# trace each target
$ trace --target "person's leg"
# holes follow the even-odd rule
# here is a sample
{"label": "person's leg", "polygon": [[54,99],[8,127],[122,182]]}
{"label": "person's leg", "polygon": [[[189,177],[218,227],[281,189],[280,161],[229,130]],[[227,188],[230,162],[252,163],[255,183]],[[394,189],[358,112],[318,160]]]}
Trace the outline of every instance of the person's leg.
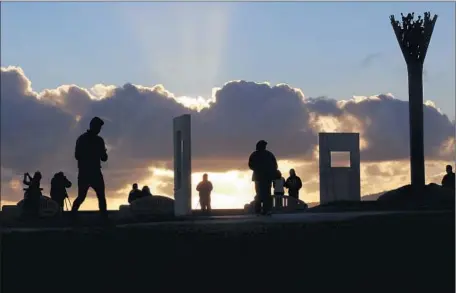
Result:
{"label": "person's leg", "polygon": [[265,206],[265,213],[270,213],[272,209],[273,204],[272,200],[273,201],[271,193],[271,189],[272,183],[271,181],[265,181],[264,184],[264,201],[263,205]]}
{"label": "person's leg", "polygon": [[101,170],[99,173],[94,175],[92,184],[91,184],[96,194],[98,200],[99,206],[99,210],[101,214],[103,217],[107,217],[107,205],[105,193],[105,185],[103,176],[101,172]]}
{"label": "person's leg", "polygon": [[87,195],[88,190],[90,186],[89,176],[83,173],[84,174],[79,173],[78,178],[78,195],[76,199],[74,200],[71,211],[73,213],[77,212],[80,206],[84,201]]}
{"label": "person's leg", "polygon": [[289,196],[295,200],[289,201],[289,205],[292,206],[292,205],[296,205],[297,203],[298,196],[297,191],[293,190],[290,190],[289,192]]}
{"label": "person's leg", "polygon": [[262,201],[260,197],[260,183],[257,181],[255,181],[255,188],[256,196],[254,201],[255,211],[256,214],[260,214],[262,209],[261,205]]}
{"label": "person's leg", "polygon": [[205,210],[205,208],[204,199],[200,196],[199,200],[200,206],[201,211],[204,212]]}
{"label": "person's leg", "polygon": [[29,191],[25,191],[24,197],[22,205],[22,216],[23,218],[27,218],[29,217],[31,213],[31,210],[30,205],[31,207],[30,200],[30,195]]}
{"label": "person's leg", "polygon": [[64,197],[63,199],[61,198],[57,199],[55,199],[55,200],[59,207],[61,211],[64,211]]}
{"label": "person's leg", "polygon": [[277,192],[276,207],[281,208],[283,205],[283,197],[284,193],[282,192]]}
{"label": "person's leg", "polygon": [[263,214],[265,214],[271,211],[272,206],[271,187],[271,182],[264,180],[266,181],[260,181],[258,185],[259,185],[259,198],[263,205],[263,211],[262,209]]}
{"label": "person's leg", "polygon": [[205,213],[209,213],[211,209],[210,201],[210,197],[208,196],[206,196],[202,198],[202,204],[204,207],[204,211]]}

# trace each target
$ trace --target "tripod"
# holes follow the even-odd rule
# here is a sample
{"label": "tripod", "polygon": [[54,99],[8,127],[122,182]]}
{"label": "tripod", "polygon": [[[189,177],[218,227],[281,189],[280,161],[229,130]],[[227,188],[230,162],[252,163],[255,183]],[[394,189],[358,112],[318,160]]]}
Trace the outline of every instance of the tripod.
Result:
{"label": "tripod", "polygon": [[[65,197],[64,201],[65,205],[67,211],[70,211],[72,208],[72,204],[68,197]],[[71,209],[68,209],[68,205],[70,208]]]}

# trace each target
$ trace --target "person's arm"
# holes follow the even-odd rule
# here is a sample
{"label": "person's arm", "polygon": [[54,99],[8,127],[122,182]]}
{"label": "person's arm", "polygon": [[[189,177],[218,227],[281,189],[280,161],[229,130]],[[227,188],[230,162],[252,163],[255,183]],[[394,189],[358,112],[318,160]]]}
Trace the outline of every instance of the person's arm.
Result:
{"label": "person's arm", "polygon": [[255,164],[255,153],[252,153],[249,158],[249,160],[248,165],[251,170],[254,170]]}
{"label": "person's arm", "polygon": [[210,193],[213,189],[213,186],[211,182],[209,182],[208,186],[209,184],[209,191]]}
{"label": "person's arm", "polygon": [[106,162],[108,159],[107,151],[105,143],[103,139],[101,138],[100,137],[101,144],[100,142],[101,148],[101,158],[100,156],[101,161]]}
{"label": "person's arm", "polygon": [[196,188],[197,191],[199,192],[201,188],[201,183],[199,183]]}
{"label": "person's arm", "polygon": [[275,188],[276,184],[276,180],[273,180],[272,183],[273,188]]}
{"label": "person's arm", "polygon": [[23,184],[28,185],[30,185],[31,181],[31,176],[27,173],[25,173],[24,176],[23,180]]}
{"label": "person's arm", "polygon": [[441,182],[441,185],[444,186],[446,177],[448,176],[446,175],[444,175]]}
{"label": "person's arm", "polygon": [[289,189],[289,179],[287,179],[286,181],[285,179],[284,187],[288,189]]}
{"label": "person's arm", "polygon": [[274,169],[277,170],[278,168],[278,166],[277,161],[275,156],[271,153],[273,162]]}
{"label": "person's arm", "polygon": [[76,142],[75,151],[75,158],[78,162],[80,160],[81,148],[80,143],[81,145],[80,141],[80,137],[79,137]]}
{"label": "person's arm", "polygon": [[128,202],[130,205],[133,200],[133,192],[130,192],[128,198]]}
{"label": "person's arm", "polygon": [[66,188],[70,188],[72,185],[71,181],[69,181],[65,176],[65,186]]}
{"label": "person's arm", "polygon": [[302,188],[302,182],[300,178],[301,177],[297,177],[298,186],[298,190]]}

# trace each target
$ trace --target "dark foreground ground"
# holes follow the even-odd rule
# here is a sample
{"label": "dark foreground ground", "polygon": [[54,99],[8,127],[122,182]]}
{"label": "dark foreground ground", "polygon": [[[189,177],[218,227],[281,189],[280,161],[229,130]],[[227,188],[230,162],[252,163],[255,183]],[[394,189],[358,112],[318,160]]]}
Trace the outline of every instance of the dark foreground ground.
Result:
{"label": "dark foreground ground", "polygon": [[2,237],[2,293],[33,292],[210,292],[441,292],[455,292],[455,223],[454,212],[417,214],[365,216],[344,221],[295,223],[275,221],[242,223],[231,222],[212,224],[196,223],[192,225],[168,224],[105,229],[76,229],[65,231],[35,232],[5,232]]}

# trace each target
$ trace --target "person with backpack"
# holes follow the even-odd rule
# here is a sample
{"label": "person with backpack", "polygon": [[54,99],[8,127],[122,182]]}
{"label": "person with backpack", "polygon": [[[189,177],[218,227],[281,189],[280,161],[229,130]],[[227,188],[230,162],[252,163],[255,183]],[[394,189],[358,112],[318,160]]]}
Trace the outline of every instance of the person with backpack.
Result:
{"label": "person with backpack", "polygon": [[289,196],[296,199],[297,200],[299,200],[299,191],[302,187],[302,182],[300,178],[296,174],[295,170],[293,169],[292,169],[289,171],[290,177],[288,177],[285,183],[285,187],[286,189],[287,187]]}
{"label": "person with backpack", "polygon": [[267,142],[261,139],[256,145],[256,150],[250,155],[248,164],[250,169],[253,170],[252,179],[255,183],[256,198],[255,203],[255,213],[258,215],[262,214],[265,215],[271,215],[272,204],[271,189],[272,180],[276,179],[278,167],[276,159],[273,153],[266,149]]}

